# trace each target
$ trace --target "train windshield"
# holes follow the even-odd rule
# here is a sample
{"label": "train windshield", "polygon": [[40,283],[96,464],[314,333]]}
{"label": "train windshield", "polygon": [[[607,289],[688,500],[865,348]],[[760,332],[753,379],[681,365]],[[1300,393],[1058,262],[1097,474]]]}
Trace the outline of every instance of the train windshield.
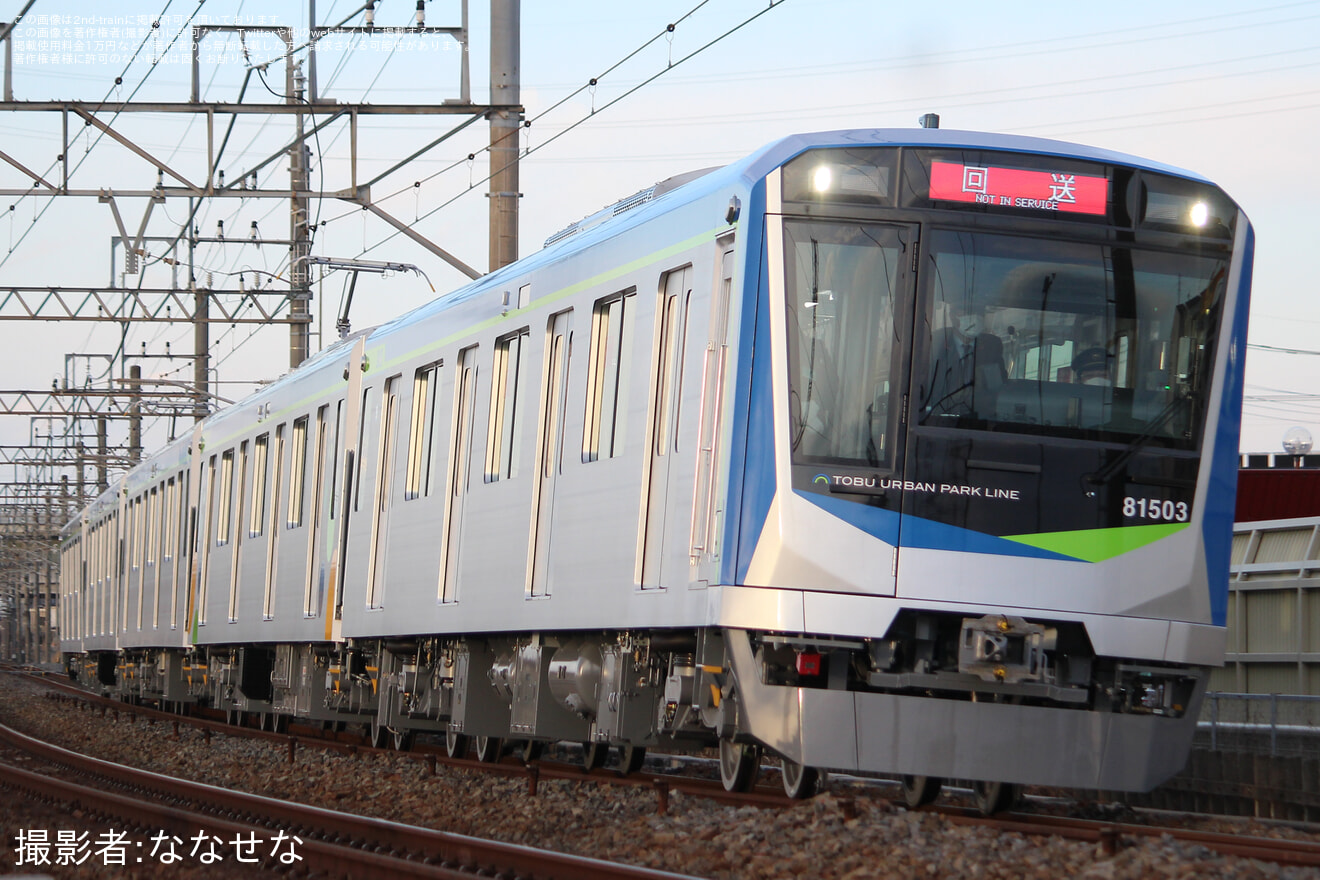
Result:
{"label": "train windshield", "polygon": [[795,463],[892,470],[904,392],[910,392],[908,419],[918,425],[1133,443],[1186,451],[1198,448],[1210,390],[1213,352],[1225,288],[1227,257],[1095,242],[1087,243],[976,231],[932,229],[913,297],[909,275],[911,228],[869,223],[785,218],[784,227],[791,444]]}
{"label": "train windshield", "polygon": [[1097,243],[1085,244],[979,232],[934,230],[923,282],[927,305],[917,316],[918,365],[914,380],[917,418],[922,425],[973,428],[1128,442],[1138,437],[1155,445],[1183,449],[1197,448],[1211,381],[1212,354],[1226,280],[1226,259]]}

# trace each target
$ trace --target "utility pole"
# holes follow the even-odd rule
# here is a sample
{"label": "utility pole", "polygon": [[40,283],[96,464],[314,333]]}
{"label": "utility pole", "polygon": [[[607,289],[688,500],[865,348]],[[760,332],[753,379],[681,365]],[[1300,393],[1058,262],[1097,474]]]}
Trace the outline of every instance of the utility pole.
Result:
{"label": "utility pole", "polygon": [[45,514],[46,520],[44,554],[44,580],[39,607],[42,616],[39,622],[40,628],[37,638],[39,646],[38,663],[43,664],[51,662],[53,597],[55,593],[51,580],[54,576],[52,548],[59,546],[55,537],[56,531],[56,515],[53,496],[47,493]]}
{"label": "utility pole", "polygon": [[209,406],[209,312],[210,292],[204,288],[197,288],[194,292],[194,388],[195,398],[193,415],[196,422],[206,418]]}
{"label": "utility pole", "polygon": [[129,458],[134,462],[140,461],[142,454],[142,436],[141,365],[134,364],[130,367],[129,386],[131,395],[129,407]]}
{"label": "utility pole", "polygon": [[105,492],[109,488],[108,469],[108,422],[106,416],[99,416],[97,420],[97,494]]}
{"label": "utility pole", "polygon": [[518,223],[520,131],[523,119],[520,95],[520,0],[491,0],[490,94],[490,163],[492,171],[489,194],[489,271],[494,271],[517,260],[519,256]]}
{"label": "utility pole", "polygon": [[[307,259],[311,252],[307,194],[309,190],[308,151],[305,142],[305,118],[300,109],[295,115],[295,134],[290,152],[291,157],[290,172],[292,196],[290,202],[290,305],[292,318],[306,320],[290,324],[290,368],[295,368],[309,357],[310,325],[310,302],[311,296],[310,269]],[[305,81],[301,68],[294,61],[291,35],[286,60],[286,90],[288,103],[301,107],[305,103],[303,92]],[[309,0],[312,28],[316,26],[314,0]]]}

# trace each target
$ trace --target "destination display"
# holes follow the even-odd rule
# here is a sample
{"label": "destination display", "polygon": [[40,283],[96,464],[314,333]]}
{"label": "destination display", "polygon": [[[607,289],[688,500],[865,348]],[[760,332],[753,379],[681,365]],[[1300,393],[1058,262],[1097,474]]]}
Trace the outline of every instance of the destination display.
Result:
{"label": "destination display", "polygon": [[935,199],[980,205],[1095,215],[1103,215],[1107,212],[1108,194],[1108,178],[1067,173],[988,166],[977,166],[937,161],[932,161],[929,197]]}

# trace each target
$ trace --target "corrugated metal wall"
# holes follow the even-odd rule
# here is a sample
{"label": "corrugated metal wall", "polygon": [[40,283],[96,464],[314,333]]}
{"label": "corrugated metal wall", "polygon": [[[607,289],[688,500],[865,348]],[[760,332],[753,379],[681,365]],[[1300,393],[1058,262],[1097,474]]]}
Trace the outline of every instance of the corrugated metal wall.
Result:
{"label": "corrugated metal wall", "polygon": [[1231,552],[1231,564],[1236,565],[1245,561],[1250,545],[1252,534],[1250,531],[1243,533],[1235,533],[1233,537]]}
{"label": "corrugated metal wall", "polygon": [[1320,694],[1320,560],[1320,517],[1237,524],[1232,545],[1226,667],[1212,675],[1211,690],[1253,693]]}
{"label": "corrugated metal wall", "polygon": [[1246,636],[1245,652],[1278,654],[1298,651],[1296,611],[1297,596],[1295,591],[1271,590],[1250,592],[1242,595],[1244,629]]}
{"label": "corrugated metal wall", "polygon": [[1295,665],[1282,663],[1254,663],[1246,668],[1246,693],[1269,693],[1292,694],[1299,693],[1297,669]]}

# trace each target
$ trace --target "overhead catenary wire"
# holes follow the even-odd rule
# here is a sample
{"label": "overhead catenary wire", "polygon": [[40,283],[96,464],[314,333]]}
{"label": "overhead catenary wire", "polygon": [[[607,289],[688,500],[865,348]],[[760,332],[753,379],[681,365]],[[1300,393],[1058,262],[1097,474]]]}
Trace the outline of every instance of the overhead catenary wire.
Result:
{"label": "overhead catenary wire", "polygon": [[[624,93],[601,107],[597,110],[593,110],[593,114],[566,128],[534,149],[526,151],[525,155],[545,147],[552,142],[593,117],[595,113],[603,111],[619,101],[627,97],[664,74],[680,65],[691,58],[705,51],[722,40],[759,18],[770,10],[782,4],[785,0],[772,0],[769,5],[682,58],[671,62],[668,67],[649,77],[644,81],[630,88]],[[672,34],[678,24],[684,21],[708,3],[710,0],[703,0],[689,11],[647,41],[640,47],[627,55],[622,59],[609,67],[604,74],[594,77],[577,91],[578,94],[596,85],[601,78],[618,69],[618,67],[656,41]],[[287,98],[272,88],[265,80],[264,75],[258,70],[259,75],[266,89],[278,97]],[[451,203],[453,199],[437,207],[424,216],[418,217],[419,221],[432,214]],[[483,180],[475,182],[470,186],[468,192],[489,180],[489,176]],[[365,248],[359,255],[366,253],[385,242],[379,242],[375,245]],[[245,343],[254,337],[257,331],[253,330],[239,345]],[[418,186],[420,182],[412,186],[401,189],[399,193],[405,192]],[[313,230],[322,224],[314,221],[308,228]],[[467,161],[463,160],[448,167],[447,170]],[[515,130],[506,136],[518,136],[518,130]],[[555,107],[560,106],[572,96],[557,103]],[[323,175],[322,162],[318,160],[318,170],[322,170]],[[342,217],[359,211],[356,210],[339,216]],[[487,145],[482,152],[488,151],[491,145]],[[318,219],[319,221],[320,200],[318,200]],[[320,146],[318,141],[318,152],[320,152]],[[380,77],[379,71],[376,80]],[[380,70],[383,72],[384,64]],[[547,113],[555,108],[550,108]],[[388,56],[385,63],[388,63]]]}
{"label": "overhead catenary wire", "polygon": [[[787,0],[772,0],[769,4],[711,40],[633,86],[600,107],[594,108],[587,116],[568,126],[536,146],[522,152],[520,159],[539,151],[626,98],[755,21],[770,11],[782,5]],[[419,215],[416,222],[426,219],[483,185],[507,167],[507,166],[489,172],[484,178],[473,182],[464,190],[424,214]],[[396,231],[358,253],[359,257],[403,233]],[[505,139],[518,136],[519,130],[512,130],[494,143],[482,150],[486,152]],[[672,22],[660,36],[673,33],[676,24]],[[684,16],[682,21],[710,0],[704,1]],[[600,77],[594,77],[584,89],[594,87]],[[548,109],[546,113],[563,104],[562,100]],[[523,128],[531,127],[533,120],[524,122]],[[408,191],[404,188],[390,196]],[[640,49],[626,56],[633,57]],[[652,38],[646,45],[653,43],[656,38]],[[618,63],[609,70],[618,69]],[[449,168],[457,167],[454,163]]]}
{"label": "overhead catenary wire", "polygon": [[[1023,96],[997,99],[995,103],[1004,102],[1022,102],[1067,96],[1075,96],[1080,97],[1097,94],[1107,91],[1149,88],[1149,83],[1123,86],[1114,86],[1107,89],[1088,89],[1072,93],[1066,92],[1040,96]],[[441,175],[461,167],[473,158],[474,154],[468,156],[466,160],[461,158],[447,163],[435,172],[420,178],[411,185],[402,187],[376,200],[376,204],[381,204]],[[524,127],[529,127],[534,123],[538,123],[553,111],[581,93],[588,88],[594,86],[603,78],[603,74],[599,77],[593,77],[588,84],[579,86],[563,98],[552,105],[544,111],[526,122]],[[535,148],[528,149],[523,155],[526,156],[539,150],[562,134],[575,128],[584,123],[588,119],[593,119],[598,112],[605,109],[617,101],[612,102],[592,111],[588,116],[569,125],[560,132]],[[954,97],[966,97],[970,99],[967,106],[979,106],[984,104],[984,98],[1002,93],[1002,89],[996,90],[960,93]],[[924,98],[922,99],[909,99],[881,103],[897,106],[927,106],[933,101],[938,100],[942,102],[944,98]],[[664,31],[649,40],[636,50],[626,55],[624,59],[607,70],[607,73],[614,70],[625,61],[633,57],[640,51],[660,37],[665,35]],[[1263,73],[1274,72],[1288,72],[1295,69],[1310,67],[1320,62],[1309,63],[1273,68]],[[1281,5],[1262,10],[1253,11],[1259,13],[1291,9],[1301,6],[1312,5],[1303,3]],[[1233,72],[1218,73],[1216,77],[1236,77],[1262,73],[1261,71]],[[1198,67],[1203,65],[1183,65],[1156,69],[1155,73],[1172,72],[1186,68]],[[365,249],[360,253],[366,253],[386,242],[396,238],[399,233],[393,232],[381,241]],[[325,222],[333,222],[360,213],[355,209],[338,214]],[[465,195],[486,182],[489,177],[479,181],[475,181],[466,189],[461,192],[458,196]],[[1223,100],[1201,107],[1191,107],[1182,109],[1189,110],[1220,108],[1224,106]],[[1252,112],[1259,114],[1274,112],[1285,112],[1291,108],[1281,107],[1276,109],[1264,108],[1259,108]],[[1104,79],[1116,79],[1129,78],[1135,75],[1144,75],[1151,72],[1136,73],[1114,74]],[[429,216],[437,210],[453,203],[454,199],[450,199],[431,211],[419,216],[419,220]],[[1268,56],[1255,55],[1231,60],[1236,61],[1258,60],[1263,57],[1278,57],[1278,53]],[[609,127],[627,124],[637,124],[636,119],[630,122],[616,121],[599,123],[604,126]],[[1129,29],[1102,32],[1108,35],[1117,35],[1145,29]],[[1211,18],[1215,19],[1226,19],[1240,17],[1243,13],[1229,13]],[[1039,50],[1043,52],[1068,51],[1056,46],[1057,41],[1052,41],[1052,48]],[[677,124],[697,124],[690,116],[678,121]],[[747,114],[738,118],[764,118],[767,114]],[[618,157],[610,157],[610,161],[633,161],[633,157],[622,158]],[[1068,84],[1082,84],[1095,81],[1091,80],[1071,80]],[[1163,27],[1181,26],[1187,22],[1170,22]],[[1037,127],[1058,127],[1060,123],[1048,123]],[[1005,48],[1022,45],[1037,45],[1036,43],[1024,44],[1004,44]],[[639,84],[634,89],[655,80],[654,76]],[[1176,80],[1163,85],[1175,85],[1188,80]],[[1144,123],[1121,126],[1125,128],[1140,127]],[[1208,30],[1207,33],[1230,29],[1226,27]],[[833,109],[845,109],[861,105],[847,105],[841,108]],[[1161,123],[1170,122],[1167,118],[1160,116]],[[488,152],[489,147],[476,151],[480,153]],[[725,115],[720,118],[727,123],[729,117]],[[1129,121],[1132,117],[1130,114],[1122,118]],[[794,113],[794,117],[801,118],[801,113]],[[1269,24],[1276,23],[1266,21],[1257,23]],[[621,97],[625,97],[631,92],[625,92]],[[699,5],[687,14],[695,12]],[[867,103],[866,107],[871,108],[873,104]],[[1309,19],[1316,16],[1307,16],[1303,18]],[[1080,37],[1062,39],[1082,39]],[[1308,93],[1300,93],[1304,98]],[[1290,21],[1303,19],[1288,19]],[[1045,88],[1042,86],[1030,88]],[[1051,86],[1059,84],[1053,82]],[[1100,46],[1107,45],[1101,42]],[[1308,49],[1299,51],[1312,51]],[[1186,33],[1185,28],[1181,33]]]}
{"label": "overhead catenary wire", "polygon": [[[656,42],[672,35],[678,26],[708,4],[711,0],[702,0],[698,4],[679,17],[600,73],[580,84],[567,95],[524,123],[522,127],[527,128],[550,114],[582,93],[594,88],[604,79]],[[408,192],[450,171],[468,164],[479,154],[488,153],[494,144],[483,147],[464,157],[446,164],[438,170],[376,200],[377,205],[404,193]],[[355,208],[327,219],[326,224],[360,214],[361,208]],[[489,178],[473,182],[465,193],[486,182]],[[515,136],[518,132],[510,132],[499,139],[496,143],[501,143],[508,137]],[[566,131],[579,125],[585,120],[580,120],[568,127]],[[776,6],[784,0],[776,0],[769,5]],[[767,9],[752,17],[759,17]]]}
{"label": "overhead catenary wire", "polygon": [[[131,101],[169,51],[182,33],[188,29],[207,0],[198,0],[196,7],[162,53],[154,59],[146,72],[125,101],[115,103],[122,105]],[[93,115],[106,107],[111,95],[122,85],[123,77],[136,61],[142,50],[152,38],[150,29],[129,60],[111,88],[92,111]],[[0,260],[0,267],[4,266],[16,249],[36,225],[58,196],[53,194],[18,240]],[[70,178],[81,168],[94,148],[104,139],[106,133],[100,132],[70,173]],[[165,16],[174,0],[167,0],[165,6],[155,20],[153,29],[158,28],[160,20]],[[49,174],[59,163],[58,157],[43,173],[43,177]],[[117,119],[122,110],[117,108],[111,116],[111,122]],[[35,183],[28,194],[37,192]],[[26,196],[22,196],[15,204],[21,203]]]}
{"label": "overhead catenary wire", "polygon": [[[1298,23],[1315,19],[1320,15],[1309,15],[1285,19],[1261,20],[1266,14],[1302,7],[1315,7],[1314,0],[1296,2],[1211,15],[1204,15],[1156,23],[1144,22],[1138,26],[1049,37],[1047,46],[1038,38],[977,46],[973,48],[903,54],[886,54],[873,60],[812,65],[777,64],[764,68],[744,68],[740,71],[720,74],[719,82],[747,81],[760,82],[767,79],[799,79],[805,76],[858,75],[889,70],[906,70],[918,64],[976,63],[985,61],[1024,57],[1023,49],[1031,49],[1034,56],[1130,46],[1139,43],[1171,39],[1198,38],[1226,32],[1237,32],[1244,28]],[[1255,20],[1212,28],[1192,29],[1198,24],[1247,17]],[[710,77],[674,77],[671,82],[688,84],[707,81]],[[543,89],[575,88],[577,83],[541,83]],[[1157,32],[1162,30],[1173,33],[1161,35]],[[1124,35],[1139,34],[1135,39]],[[1205,62],[1213,66],[1219,62]]]}
{"label": "overhead catenary wire", "polygon": [[[1290,74],[1320,66],[1320,60],[1238,71],[1223,71],[1223,65],[1249,61],[1275,60],[1288,55],[1320,53],[1320,46],[1194,64],[1136,71],[1039,84],[890,99],[877,101],[873,100],[831,105],[818,104],[806,112],[798,108],[744,113],[728,112],[711,115],[684,114],[680,117],[648,117],[644,119],[618,119],[600,123],[601,127],[622,128],[661,121],[667,126],[696,126],[744,121],[762,121],[781,118],[797,119],[832,116],[846,111],[916,108],[938,105],[943,111],[965,107],[981,107],[991,98],[996,106],[1073,98],[1085,98],[1114,93],[1184,85],[1204,86],[1208,81],[1237,79],[1273,74]],[[1210,66],[1220,71],[1187,78],[1097,87],[1101,83],[1200,69]],[[1082,89],[1042,92],[1038,94],[1010,95],[1005,93],[1054,89],[1067,86],[1088,86]]]}
{"label": "overhead catenary wire", "polygon": [[[236,237],[235,244],[241,246],[231,261],[226,261],[229,265],[228,271],[203,268],[199,265],[198,270],[210,274],[219,274],[229,276],[248,274],[269,276],[273,279],[278,279],[282,275],[288,259],[287,254],[275,272],[270,272],[264,268],[260,270],[251,267],[247,267],[241,270],[234,270],[238,263],[243,257],[241,250],[249,244],[241,238]],[[248,62],[250,71],[255,71],[263,86],[274,96],[284,100],[289,100],[290,96],[284,94],[271,87],[265,76],[265,69],[278,58],[259,64],[253,63],[245,43],[240,34],[240,41],[243,53]],[[261,328],[257,327],[250,331],[244,339],[234,343],[234,347],[229,354],[221,358],[213,364],[213,369],[217,369],[244,345],[255,337]],[[314,128],[313,136],[317,144],[318,156],[317,166],[322,181],[320,189],[324,189],[324,170],[320,155],[323,152],[320,145],[319,133]],[[315,109],[305,97],[295,95],[294,99],[306,105],[314,125],[315,115]],[[217,345],[222,344],[225,339],[235,332],[237,325],[231,325],[229,329],[222,333],[212,344]],[[248,199],[239,199],[239,205],[227,217],[232,222],[248,203]],[[311,45],[311,40],[281,57],[287,62],[291,62],[293,54],[301,51]],[[207,254],[202,255],[202,264],[209,263],[218,245],[213,243],[208,247]],[[388,56],[376,77],[364,91],[363,95],[364,99],[379,78],[389,60]],[[176,243],[188,232],[197,213],[195,210],[187,223],[176,239]],[[309,223],[308,227],[309,233],[314,233],[319,224],[319,213],[321,204],[318,199],[317,207],[318,217]],[[245,300],[240,305],[236,315],[240,315],[253,306],[251,300]],[[366,8],[364,4],[339,23],[342,25]],[[259,221],[267,218],[281,206],[275,204],[260,217]],[[252,144],[270,122],[269,117],[254,136]],[[169,372],[175,374],[186,367],[181,367]],[[199,209],[203,203],[209,204],[209,199],[198,203]],[[208,209],[204,214],[210,214]]]}
{"label": "overhead catenary wire", "polygon": [[[167,158],[167,162],[172,161],[182,148],[193,126],[198,118],[196,114],[189,115],[187,124],[176,145]],[[221,65],[216,65],[205,87],[202,91],[203,97],[208,94],[221,69]],[[235,13],[236,18],[241,15],[247,0],[240,0]]]}
{"label": "overhead catenary wire", "polygon": [[[99,103],[93,113],[105,108],[110,95],[120,87],[124,76],[136,61],[142,50],[153,38],[153,31],[158,29],[160,22],[168,12],[174,0],[169,0],[154,21],[152,29],[148,31],[104,98]],[[176,33],[165,50],[158,55],[125,101],[116,103],[121,105],[132,100],[141,89],[180,36],[188,29],[207,0],[198,0],[197,5],[188,18]],[[98,376],[97,380],[108,379],[111,374],[113,361],[124,354],[128,345],[130,325],[125,325],[121,333],[118,345],[104,372]],[[54,203],[56,196],[52,196],[6,255],[0,259],[0,266],[4,265],[13,253],[17,244],[22,242]],[[84,154],[69,173],[70,178],[75,175],[106,135],[103,130],[88,146]],[[118,118],[122,110],[117,108],[111,116],[111,122]],[[46,175],[59,163],[58,159],[47,168]],[[87,342],[91,340],[93,334],[89,331]]]}

